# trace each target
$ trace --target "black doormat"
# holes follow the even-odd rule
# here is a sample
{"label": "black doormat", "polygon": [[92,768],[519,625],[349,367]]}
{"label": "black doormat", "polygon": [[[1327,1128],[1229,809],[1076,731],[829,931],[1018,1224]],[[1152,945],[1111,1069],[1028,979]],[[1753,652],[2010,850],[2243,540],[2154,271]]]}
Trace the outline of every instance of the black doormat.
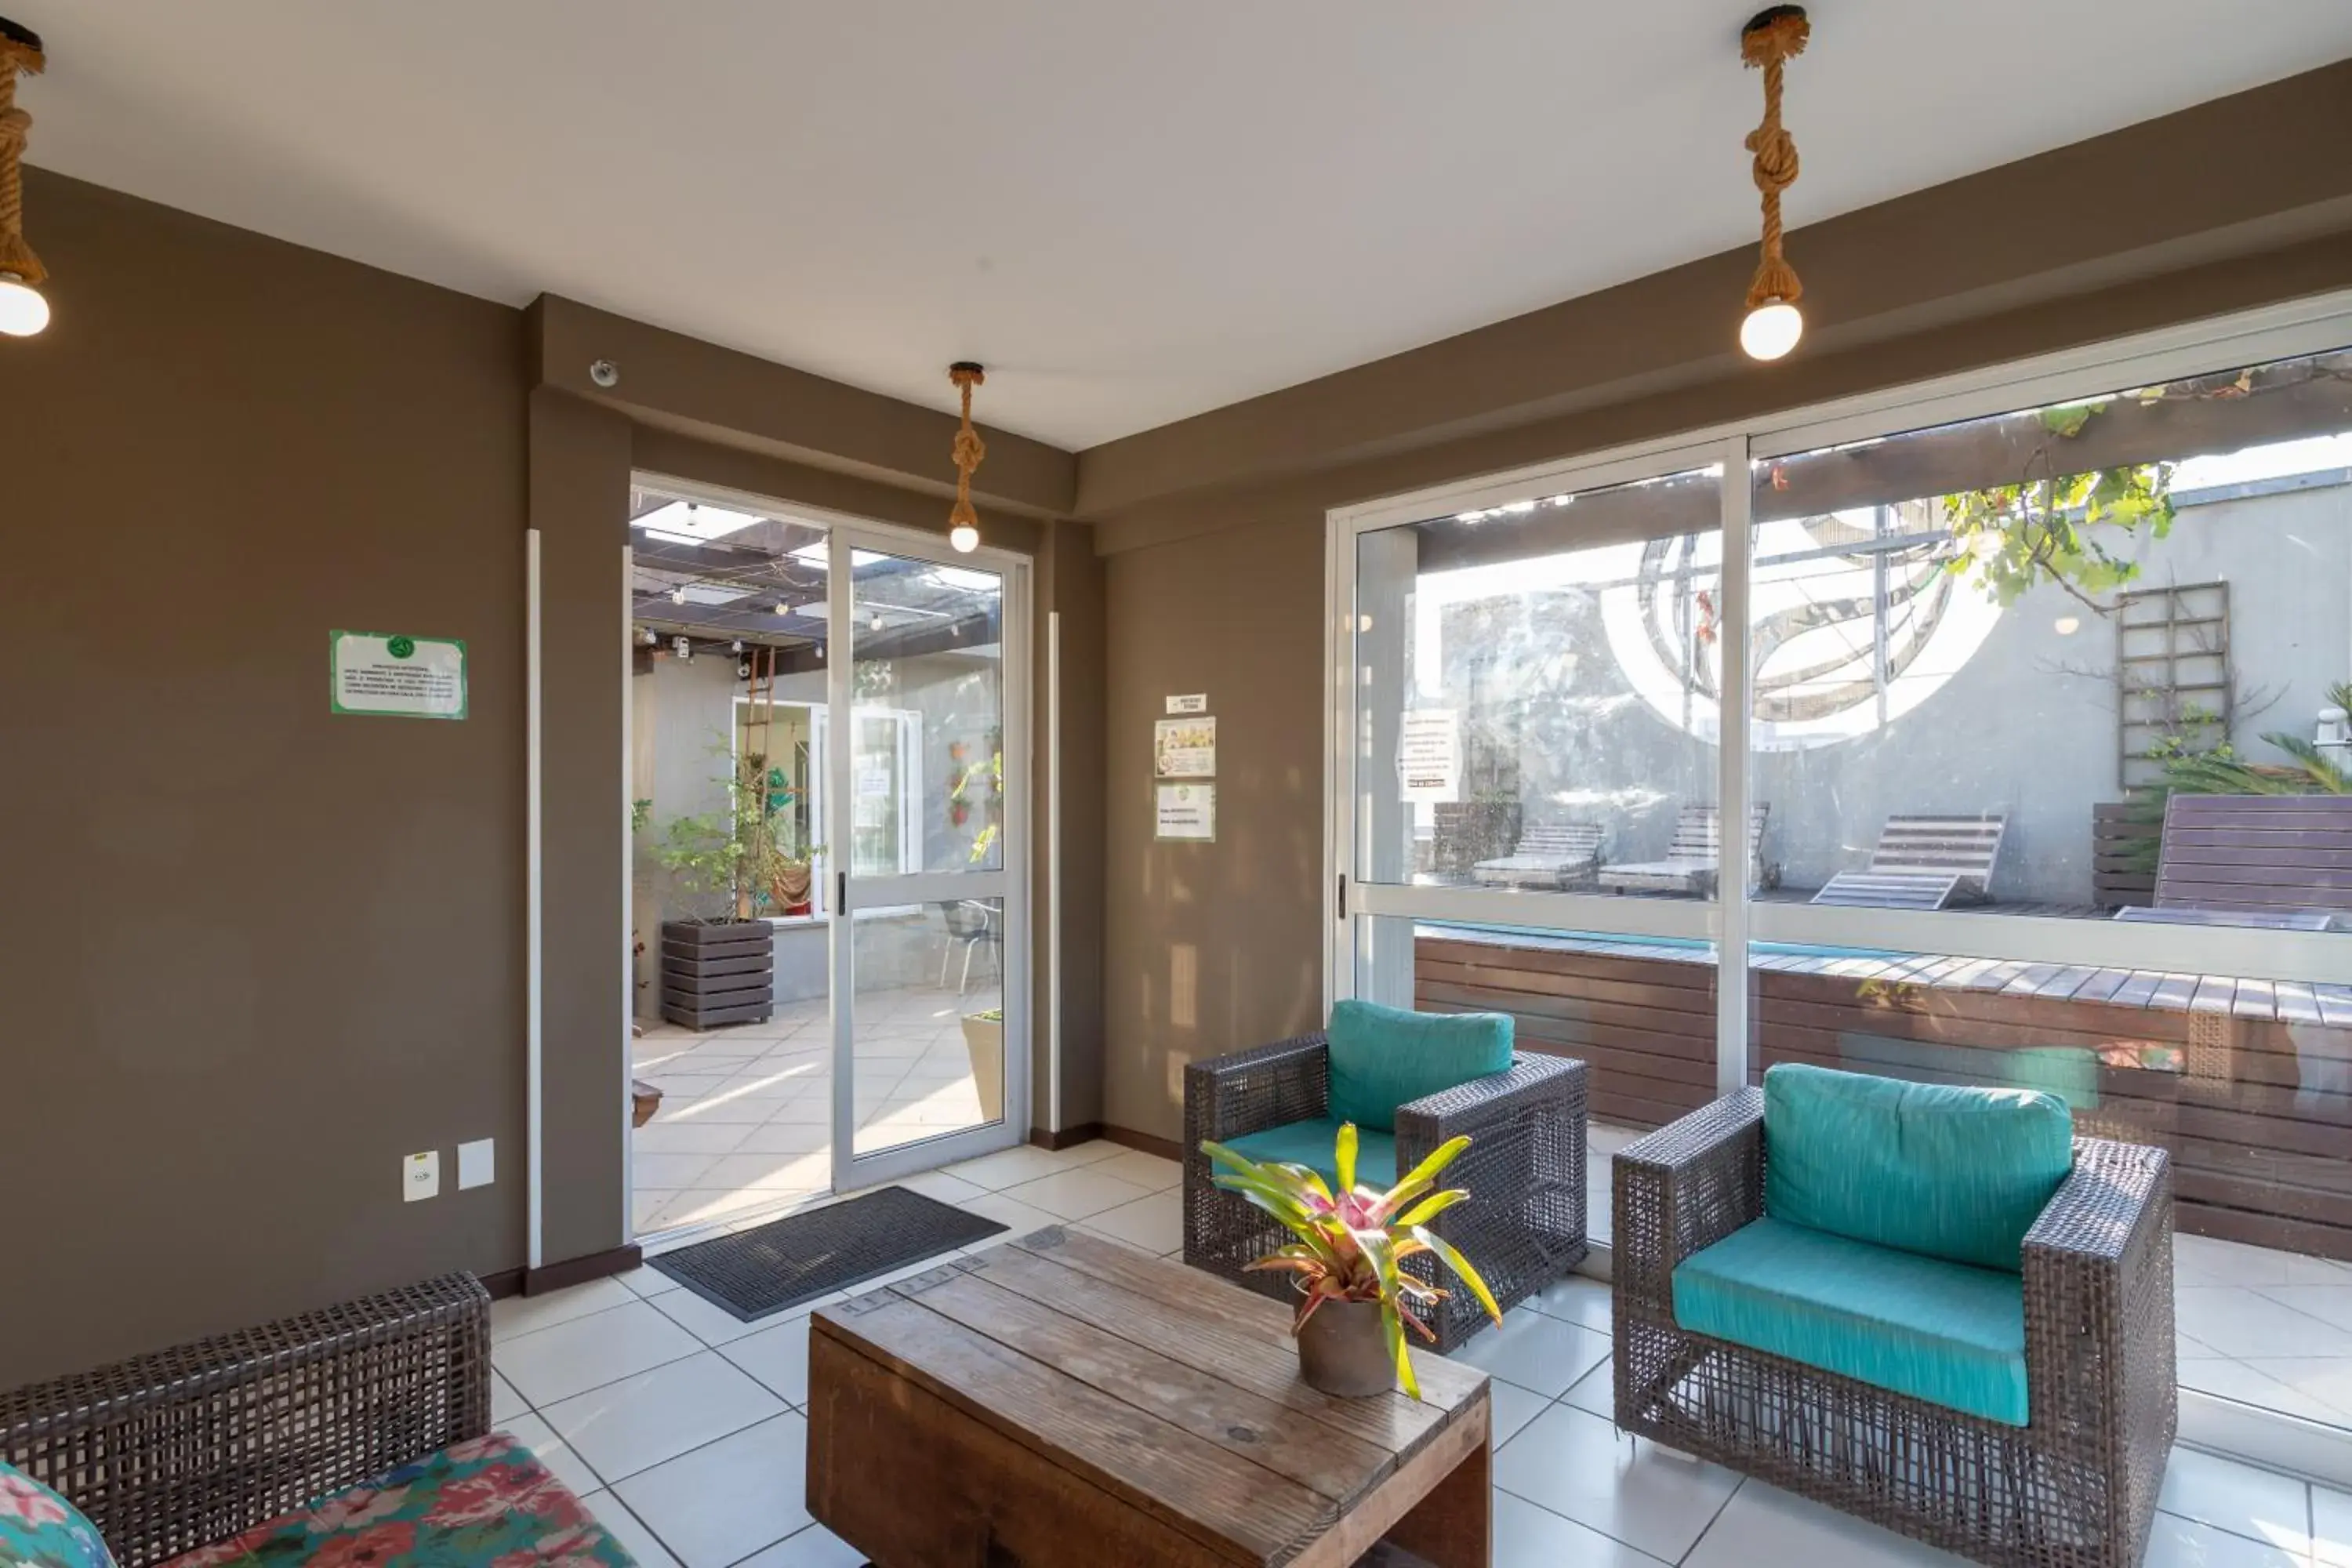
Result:
{"label": "black doormat", "polygon": [[1003,1232],[1007,1226],[896,1186],[649,1258],[649,1266],[743,1321],[751,1321]]}

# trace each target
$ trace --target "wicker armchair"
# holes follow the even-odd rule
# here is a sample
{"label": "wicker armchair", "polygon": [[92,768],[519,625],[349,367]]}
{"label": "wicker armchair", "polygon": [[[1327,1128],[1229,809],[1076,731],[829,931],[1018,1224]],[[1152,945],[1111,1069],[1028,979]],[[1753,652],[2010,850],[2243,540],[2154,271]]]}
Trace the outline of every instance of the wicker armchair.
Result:
{"label": "wicker armchair", "polygon": [[[1586,1068],[1581,1060],[1516,1052],[1510,1069],[1399,1107],[1395,1121],[1396,1160],[1401,1175],[1454,1136],[1468,1134],[1472,1144],[1446,1171],[1445,1184],[1467,1189],[1475,1197],[1438,1215],[1432,1227],[1471,1258],[1505,1310],[1573,1270],[1586,1252]],[[1276,1222],[1239,1197],[1214,1186],[1202,1140],[1223,1141],[1328,1113],[1326,1037],[1319,1033],[1188,1065],[1185,1075],[1184,1261],[1278,1299],[1289,1299],[1285,1276],[1244,1269],[1292,1238]],[[1455,1349],[1487,1322],[1469,1293],[1454,1289],[1441,1304],[1422,1313],[1441,1353]],[[1408,1259],[1407,1268],[1438,1283],[1431,1258]]]}
{"label": "wicker armchair", "polygon": [[123,1568],[142,1568],[261,1525],[318,1498],[489,1431],[489,1296],[470,1274],[452,1276],[0,1394],[0,1457],[57,1490],[85,1512]]}
{"label": "wicker armchair", "polygon": [[2174,1195],[2168,1156],[2157,1148],[2077,1137],[2073,1170],[2025,1237],[2021,1268],[2030,1424],[2011,1426],[1677,1327],[1671,1282],[1678,1263],[1762,1215],[1766,1162],[1762,1091],[1752,1089],[1707,1106],[1634,1142],[1614,1157],[1614,1413],[1622,1430],[1710,1459],[1983,1563],[2048,1568],[2128,1568],[2141,1560],[2177,1422],[2170,1239]]}

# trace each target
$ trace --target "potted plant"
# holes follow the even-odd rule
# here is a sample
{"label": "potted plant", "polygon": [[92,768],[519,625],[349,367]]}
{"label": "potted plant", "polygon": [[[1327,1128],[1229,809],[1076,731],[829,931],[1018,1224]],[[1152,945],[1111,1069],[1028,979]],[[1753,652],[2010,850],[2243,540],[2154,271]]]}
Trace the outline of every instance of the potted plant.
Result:
{"label": "potted plant", "polygon": [[983,1121],[991,1122],[1001,1120],[1003,1113],[1003,1009],[994,1008],[964,1016],[960,1019],[973,1077],[976,1083]]}
{"label": "potted plant", "polygon": [[1472,1264],[1426,1223],[1471,1194],[1460,1188],[1432,1192],[1437,1175],[1470,1144],[1466,1135],[1449,1140],[1385,1194],[1354,1184],[1359,1136],[1351,1122],[1341,1126],[1335,1141],[1335,1173],[1341,1191],[1335,1196],[1319,1173],[1301,1164],[1255,1162],[1214,1142],[1203,1141],[1202,1150],[1220,1169],[1212,1180],[1282,1222],[1299,1240],[1247,1266],[1253,1269],[1289,1271],[1301,1297],[1294,1324],[1302,1376],[1312,1386],[1340,1396],[1369,1396],[1401,1385],[1417,1400],[1421,1394],[1407,1351],[1405,1323],[1433,1341],[1435,1335],[1409,1310],[1409,1304],[1434,1302],[1449,1293],[1402,1269],[1405,1259],[1429,1253],[1446,1265],[1499,1326],[1502,1317],[1490,1291]]}
{"label": "potted plant", "polygon": [[675,818],[667,826],[656,857],[688,889],[723,912],[662,922],[662,1014],[667,1018],[696,1030],[730,1023],[763,1021],[772,1016],[773,932],[763,917],[770,909],[789,911],[793,890],[806,897],[813,848],[803,845],[792,809],[793,795],[759,754],[746,754],[730,762],[726,774],[727,805],[722,811]]}

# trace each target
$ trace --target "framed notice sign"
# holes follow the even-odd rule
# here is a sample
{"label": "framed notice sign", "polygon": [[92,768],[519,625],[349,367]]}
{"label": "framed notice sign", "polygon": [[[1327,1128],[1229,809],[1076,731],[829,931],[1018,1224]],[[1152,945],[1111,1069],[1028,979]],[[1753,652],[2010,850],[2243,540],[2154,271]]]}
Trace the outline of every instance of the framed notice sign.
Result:
{"label": "framed notice sign", "polygon": [[1211,777],[1216,773],[1216,720],[1212,716],[1157,720],[1155,727],[1155,771],[1159,778]]}
{"label": "framed notice sign", "polygon": [[1156,820],[1155,837],[1161,840],[1212,842],[1215,839],[1215,784],[1205,782],[1161,783],[1155,785]]}
{"label": "framed notice sign", "polygon": [[463,640],[336,630],[331,632],[331,711],[336,714],[462,720],[467,713],[466,646]]}

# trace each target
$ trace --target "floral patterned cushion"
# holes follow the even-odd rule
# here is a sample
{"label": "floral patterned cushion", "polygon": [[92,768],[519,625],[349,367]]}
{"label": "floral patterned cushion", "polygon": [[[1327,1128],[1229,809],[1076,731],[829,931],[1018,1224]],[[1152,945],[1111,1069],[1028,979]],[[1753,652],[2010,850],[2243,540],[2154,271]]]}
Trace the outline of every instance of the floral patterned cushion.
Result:
{"label": "floral patterned cushion", "polygon": [[331,1495],[293,1514],[173,1560],[165,1568],[635,1568],[625,1550],[520,1442],[501,1432],[427,1457],[369,1483]]}
{"label": "floral patterned cushion", "polygon": [[86,1518],[58,1493],[5,1462],[0,1462],[0,1568],[113,1568],[111,1555]]}

